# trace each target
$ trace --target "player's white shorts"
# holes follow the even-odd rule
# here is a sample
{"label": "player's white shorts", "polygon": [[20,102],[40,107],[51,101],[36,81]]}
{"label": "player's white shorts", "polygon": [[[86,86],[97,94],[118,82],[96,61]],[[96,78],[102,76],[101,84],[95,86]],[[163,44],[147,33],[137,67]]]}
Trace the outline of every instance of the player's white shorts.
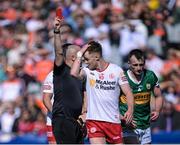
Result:
{"label": "player's white shorts", "polygon": [[141,129],[129,130],[125,130],[124,128],[123,133],[123,137],[133,137],[137,136],[139,140],[140,144],[146,144],[151,143],[151,131],[150,127],[146,129]]}

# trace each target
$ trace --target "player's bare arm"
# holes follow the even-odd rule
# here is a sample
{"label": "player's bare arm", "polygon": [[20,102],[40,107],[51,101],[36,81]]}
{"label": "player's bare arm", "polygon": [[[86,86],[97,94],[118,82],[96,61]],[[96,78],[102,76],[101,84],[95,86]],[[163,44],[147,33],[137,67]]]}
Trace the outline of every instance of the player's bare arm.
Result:
{"label": "player's bare arm", "polygon": [[43,93],[43,103],[47,109],[48,111],[52,112],[52,106],[51,99],[53,95],[52,93]]}
{"label": "player's bare arm", "polygon": [[87,107],[87,99],[86,92],[84,92],[84,96],[82,110],[81,115],[78,117],[81,118],[84,123],[86,121]]}
{"label": "player's bare arm", "polygon": [[151,120],[154,121],[158,119],[160,112],[163,106],[163,101],[164,103],[163,99],[160,87],[159,86],[155,86],[154,89],[153,93],[154,91],[155,100],[155,107],[153,111],[151,113]]}
{"label": "player's bare arm", "polygon": [[61,38],[60,29],[63,19],[59,19],[57,16],[54,21],[54,42],[55,56],[55,63],[58,67],[59,66],[62,64],[63,60],[63,54],[62,45]]}
{"label": "player's bare arm", "polygon": [[80,79],[83,79],[84,75],[85,77],[85,72],[81,69],[80,68],[83,55],[87,49],[88,47],[87,43],[86,45],[84,45],[82,49],[78,52],[77,51],[77,56],[71,68],[71,72],[70,73],[71,75]]}
{"label": "player's bare arm", "polygon": [[127,124],[131,123],[133,118],[134,103],[134,98],[130,87],[128,83],[121,85],[121,88],[126,97],[127,101],[128,109],[124,115],[124,119],[125,119]]}

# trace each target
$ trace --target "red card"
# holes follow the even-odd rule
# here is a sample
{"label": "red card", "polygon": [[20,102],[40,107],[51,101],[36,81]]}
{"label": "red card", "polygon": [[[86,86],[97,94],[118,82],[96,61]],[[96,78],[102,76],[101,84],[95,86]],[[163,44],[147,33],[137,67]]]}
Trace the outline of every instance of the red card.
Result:
{"label": "red card", "polygon": [[62,13],[62,9],[60,7],[56,9],[56,16],[60,19],[62,19],[63,18]]}

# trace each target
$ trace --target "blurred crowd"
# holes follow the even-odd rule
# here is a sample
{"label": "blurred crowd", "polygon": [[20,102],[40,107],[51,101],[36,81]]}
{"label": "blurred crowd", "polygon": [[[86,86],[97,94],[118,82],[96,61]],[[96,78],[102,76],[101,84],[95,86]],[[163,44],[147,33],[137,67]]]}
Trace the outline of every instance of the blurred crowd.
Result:
{"label": "blurred crowd", "polygon": [[39,135],[44,134],[46,130],[45,122],[46,110],[42,103],[42,96],[41,85],[47,74],[52,70],[54,57],[53,38],[53,22],[56,15],[55,9],[60,6],[63,10],[64,21],[62,32],[62,39],[64,43],[68,42],[82,45],[91,40],[99,41],[103,47],[103,55],[105,59],[121,66],[125,69],[127,68],[127,55],[130,50],[137,48],[143,50],[147,58],[146,67],[154,71],[159,78],[165,101],[164,108],[158,122],[152,124],[153,132],[165,131],[170,132],[176,130],[180,130],[180,125],[178,122],[180,118],[180,39],[180,0],[12,0],[1,0],[0,5],[0,95],[0,140],[3,139],[2,134],[8,134],[19,135],[33,132]]}

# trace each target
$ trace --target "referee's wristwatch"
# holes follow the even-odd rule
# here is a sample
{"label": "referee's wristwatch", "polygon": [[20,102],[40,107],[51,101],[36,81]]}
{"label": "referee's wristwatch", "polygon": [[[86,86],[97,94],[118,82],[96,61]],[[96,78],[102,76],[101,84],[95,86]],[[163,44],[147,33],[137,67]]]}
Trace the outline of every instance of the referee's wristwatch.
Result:
{"label": "referee's wristwatch", "polygon": [[54,29],[54,33],[56,34],[60,34],[60,30],[58,29]]}

